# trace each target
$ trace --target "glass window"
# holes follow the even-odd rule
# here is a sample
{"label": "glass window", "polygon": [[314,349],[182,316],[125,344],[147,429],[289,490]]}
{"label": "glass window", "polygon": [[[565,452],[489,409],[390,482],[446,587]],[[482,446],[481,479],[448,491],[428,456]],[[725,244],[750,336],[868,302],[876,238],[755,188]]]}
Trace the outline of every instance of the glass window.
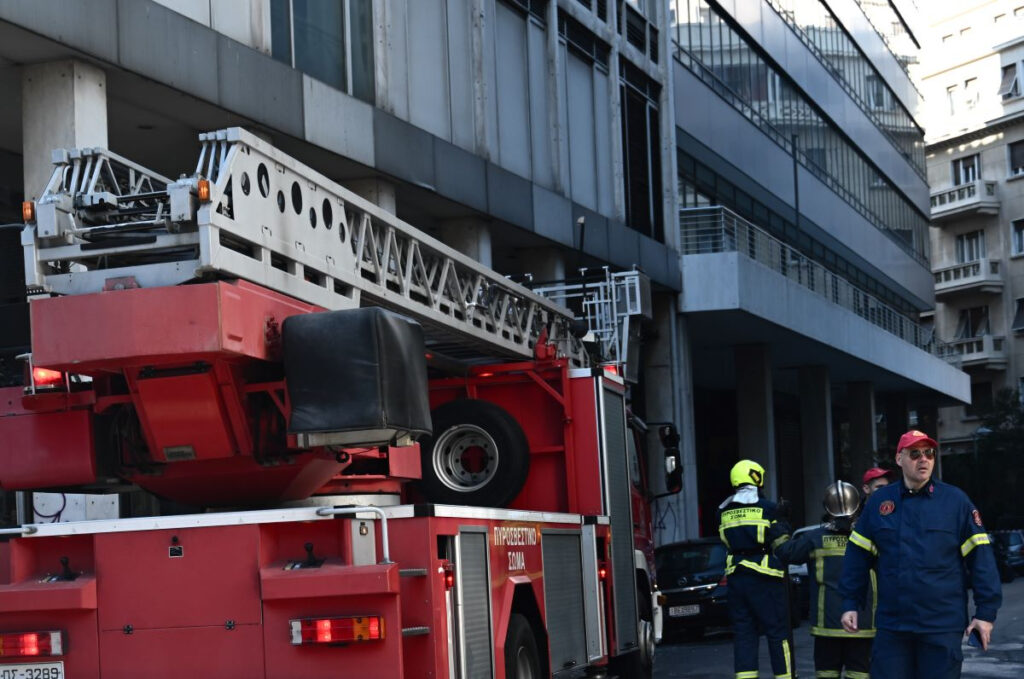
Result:
{"label": "glass window", "polygon": [[989,326],[988,305],[963,309],[960,312],[956,334],[956,339],[964,339],[977,338],[989,334],[990,330]]}
{"label": "glass window", "polygon": [[985,253],[984,231],[979,230],[968,233],[961,234],[956,237],[956,247],[957,263],[966,263],[976,261],[984,257]]}
{"label": "glass window", "polygon": [[952,177],[953,185],[960,185],[975,182],[978,178],[978,168],[979,164],[978,154],[956,159],[952,162]]}
{"label": "glass window", "polygon": [[1024,219],[1020,220],[1016,220],[1012,222],[1012,254],[1017,255],[1024,254]]}
{"label": "glass window", "polygon": [[1009,144],[1009,172],[1010,176],[1016,176],[1024,174],[1024,141],[1020,141]]}
{"label": "glass window", "polygon": [[1003,67],[1000,87],[997,93],[1005,99],[1019,96],[1020,92],[1017,74],[1017,64],[1011,64]]}
{"label": "glass window", "polygon": [[[341,2],[323,2],[315,0],[271,0],[271,33],[273,58],[289,65],[329,85],[369,102],[374,102],[374,85],[372,0],[345,0]],[[345,38],[351,35],[351,43]]]}
{"label": "glass window", "polygon": [[1015,312],[1011,328],[1014,333],[1024,332],[1024,298],[1018,298],[1015,302]]}
{"label": "glass window", "polygon": [[955,105],[957,93],[957,87],[954,85],[946,88],[946,96],[948,112],[951,116],[956,114],[956,105]]}
{"label": "glass window", "polygon": [[964,81],[963,98],[965,106],[969,109],[975,108],[978,102],[978,97],[977,78],[969,78]]}
{"label": "glass window", "polygon": [[965,407],[965,415],[971,417],[979,416],[985,413],[991,409],[993,399],[992,382],[977,382],[971,384],[971,404]]}

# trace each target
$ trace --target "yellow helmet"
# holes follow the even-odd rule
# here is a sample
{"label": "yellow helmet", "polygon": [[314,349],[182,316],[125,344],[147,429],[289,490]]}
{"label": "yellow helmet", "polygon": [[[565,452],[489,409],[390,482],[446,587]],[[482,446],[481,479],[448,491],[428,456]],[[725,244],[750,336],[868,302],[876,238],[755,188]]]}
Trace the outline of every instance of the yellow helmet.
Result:
{"label": "yellow helmet", "polygon": [[738,462],[733,466],[730,472],[730,479],[732,487],[736,487],[746,484],[751,484],[759,487],[763,487],[764,475],[764,468],[754,461],[745,459]]}

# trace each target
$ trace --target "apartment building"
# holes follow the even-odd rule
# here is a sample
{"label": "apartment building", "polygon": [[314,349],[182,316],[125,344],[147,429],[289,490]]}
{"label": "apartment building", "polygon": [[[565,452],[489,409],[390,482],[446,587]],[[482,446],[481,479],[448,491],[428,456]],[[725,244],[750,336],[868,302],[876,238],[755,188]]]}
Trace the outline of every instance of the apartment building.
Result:
{"label": "apartment building", "polygon": [[[648,420],[680,424],[686,477],[684,494],[659,502],[657,525],[662,541],[705,533],[727,488],[727,468],[740,456],[761,460],[769,472],[767,493],[795,500],[799,516],[815,521],[822,486],[836,477],[855,478],[907,426],[933,427],[937,408],[969,399],[968,378],[941,350],[919,316],[935,308],[920,96],[906,71],[917,49],[912,0],[310,0],[69,0],[0,4],[0,84],[10,97],[0,112],[0,213],[16,222],[20,200],[38,196],[49,173],[49,148],[101,145],[165,174],[188,168],[198,153],[197,131],[243,124],[316,169],[502,273],[545,280],[566,278],[580,267],[641,268],[652,278],[654,305],[633,406]],[[5,240],[2,256],[15,267],[19,246]],[[4,298],[0,303],[23,310],[24,301]]]}
{"label": "apartment building", "polygon": [[928,176],[931,187],[932,244],[936,302],[934,324],[937,335],[945,340],[970,377],[971,404],[940,409],[939,436],[946,455],[974,452],[977,436],[985,434],[979,419],[1000,389],[1019,389],[1024,371],[1024,206],[1024,100],[1020,79],[1024,49],[1024,5],[1009,1],[959,2],[936,5],[922,57],[922,86],[928,102],[927,135]]}

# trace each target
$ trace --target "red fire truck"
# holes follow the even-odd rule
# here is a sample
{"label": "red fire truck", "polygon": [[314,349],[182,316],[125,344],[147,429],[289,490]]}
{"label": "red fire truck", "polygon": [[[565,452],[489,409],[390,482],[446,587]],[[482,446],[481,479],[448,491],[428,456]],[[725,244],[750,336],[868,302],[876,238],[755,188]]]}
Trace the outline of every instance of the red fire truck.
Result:
{"label": "red fire truck", "polygon": [[[23,237],[33,336],[25,386],[0,388],[0,485],[6,491],[107,492],[146,490],[153,511],[122,507],[123,519],[23,524],[6,530],[0,549],[0,678],[354,676],[383,679],[572,676],[650,676],[661,613],[650,558],[649,479],[677,493],[679,468],[674,427],[662,425],[656,454],[647,459],[644,423],[629,414],[621,360],[595,364],[573,313],[447,247],[240,128],[201,134],[202,150],[195,173],[174,182],[101,148],[56,151],[54,175],[40,201],[25,204]],[[591,284],[609,317],[628,315],[641,290],[636,273]]]}

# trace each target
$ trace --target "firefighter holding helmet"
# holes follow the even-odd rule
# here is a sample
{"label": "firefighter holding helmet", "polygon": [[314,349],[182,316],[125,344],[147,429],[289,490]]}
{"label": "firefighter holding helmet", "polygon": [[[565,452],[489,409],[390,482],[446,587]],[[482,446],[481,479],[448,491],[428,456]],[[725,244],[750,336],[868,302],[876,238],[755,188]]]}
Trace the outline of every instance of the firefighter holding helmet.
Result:
{"label": "firefighter holding helmet", "polygon": [[849,679],[865,679],[869,677],[871,644],[875,634],[874,624],[875,580],[873,572],[869,584],[868,605],[859,612],[860,628],[854,632],[845,631],[840,618],[844,612],[843,599],[838,589],[847,543],[855,521],[861,507],[861,495],[852,484],[838,480],[826,486],[823,499],[825,514],[821,525],[777,547],[776,554],[788,563],[808,563],[811,596],[810,607],[812,625],[810,632],[814,639],[814,662],[816,677],[836,677],[845,676]]}
{"label": "firefighter holding helmet", "polygon": [[734,628],[734,666],[736,679],[756,679],[758,675],[758,646],[760,633],[766,636],[773,673],[776,679],[792,678],[792,651],[789,641],[789,623],[787,593],[783,564],[773,552],[774,547],[788,540],[786,524],[779,521],[777,505],[761,496],[765,471],[762,466],[752,460],[741,460],[732,467],[730,479],[734,492],[719,506],[719,533],[728,550],[725,572],[729,583],[728,609]]}

